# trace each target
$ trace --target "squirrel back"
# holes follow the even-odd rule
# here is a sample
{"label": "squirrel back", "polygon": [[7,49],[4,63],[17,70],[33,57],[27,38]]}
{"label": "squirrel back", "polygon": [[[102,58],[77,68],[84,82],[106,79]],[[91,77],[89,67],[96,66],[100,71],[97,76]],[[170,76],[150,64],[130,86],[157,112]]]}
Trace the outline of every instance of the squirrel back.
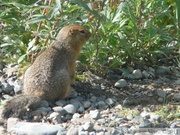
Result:
{"label": "squirrel back", "polygon": [[70,91],[70,84],[74,84],[76,61],[82,47],[89,38],[91,34],[87,29],[82,26],[74,24],[75,25],[69,25],[62,28],[59,32],[56,38],[44,52],[37,57],[33,64],[29,67],[25,73],[24,77],[23,92],[21,95],[16,96],[12,99],[6,103],[2,114],[5,119],[11,116],[18,117],[29,109],[35,109],[42,100],[52,101],[65,98],[69,95]]}

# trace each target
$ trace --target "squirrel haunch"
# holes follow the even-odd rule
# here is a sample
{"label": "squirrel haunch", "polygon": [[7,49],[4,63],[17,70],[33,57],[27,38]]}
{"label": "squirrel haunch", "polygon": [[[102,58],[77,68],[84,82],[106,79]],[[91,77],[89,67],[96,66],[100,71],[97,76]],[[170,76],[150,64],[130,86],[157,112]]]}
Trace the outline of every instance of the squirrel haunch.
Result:
{"label": "squirrel haunch", "polygon": [[2,114],[4,118],[12,117],[19,117],[21,113],[25,111],[28,107],[32,108],[36,108],[37,104],[42,100],[53,101],[53,100],[62,99],[68,96],[70,89],[70,85],[74,83],[76,61],[82,47],[89,38],[90,38],[91,34],[87,29],[82,26],[74,24],[75,25],[69,25],[62,28],[59,32],[56,38],[44,52],[37,57],[33,64],[29,67],[25,73],[24,77],[23,92],[21,95],[16,96],[12,99],[6,103]]}

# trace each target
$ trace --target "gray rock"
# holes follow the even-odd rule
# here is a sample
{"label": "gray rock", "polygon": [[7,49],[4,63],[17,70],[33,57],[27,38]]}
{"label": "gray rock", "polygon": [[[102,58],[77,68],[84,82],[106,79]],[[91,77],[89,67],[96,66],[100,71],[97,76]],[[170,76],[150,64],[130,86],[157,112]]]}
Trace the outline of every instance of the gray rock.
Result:
{"label": "gray rock", "polygon": [[45,100],[42,100],[38,106],[41,107],[49,108],[47,107],[49,107],[49,103]]}
{"label": "gray rock", "polygon": [[155,69],[154,69],[151,67],[148,68],[149,72],[150,72],[154,74],[155,74]]}
{"label": "gray rock", "polygon": [[91,118],[96,119],[96,120],[100,118],[100,114],[99,110],[91,110],[89,114]]}
{"label": "gray rock", "polygon": [[51,108],[56,112],[57,112],[61,115],[64,116],[68,113],[67,112],[63,107],[59,106]]}
{"label": "gray rock", "polygon": [[125,133],[125,131],[128,131],[120,127],[116,129],[114,129],[112,130],[111,135],[124,135]]}
{"label": "gray rock", "polygon": [[20,119],[16,118],[8,118],[7,123],[7,131],[10,131],[11,128],[19,122],[20,122]]}
{"label": "gray rock", "polygon": [[71,126],[69,130],[67,131],[67,135],[78,135],[78,127],[75,126]]}
{"label": "gray rock", "polygon": [[90,122],[86,122],[82,127],[83,127],[83,129],[89,132],[93,131],[94,124]]}
{"label": "gray rock", "polygon": [[104,118],[100,118],[102,119],[98,119],[97,122],[100,124],[105,124],[106,123],[106,119]]}
{"label": "gray rock", "polygon": [[133,104],[133,101],[128,99],[124,99],[126,100],[123,100],[123,105],[125,106],[129,106]]}
{"label": "gray rock", "polygon": [[153,113],[150,113],[150,119],[153,120],[160,122],[161,120],[161,116],[157,114]]}
{"label": "gray rock", "polygon": [[72,117],[73,119],[78,118],[80,118],[81,115],[79,113],[75,113]]}
{"label": "gray rock", "polygon": [[140,124],[141,121],[143,121],[143,117],[141,116],[136,116],[132,121],[137,124]]}
{"label": "gray rock", "polygon": [[140,69],[135,69],[137,70],[134,70],[132,74],[133,74],[136,79],[138,79],[142,78],[142,73]]}
{"label": "gray rock", "polygon": [[157,90],[157,95],[162,98],[165,98],[167,94],[166,91],[161,90]]}
{"label": "gray rock", "polygon": [[134,119],[133,118],[133,116],[134,115],[131,114],[127,115],[127,119],[130,120]]}
{"label": "gray rock", "polygon": [[107,103],[105,104],[109,104],[107,105],[111,106],[115,105],[115,100],[111,98],[107,98],[105,102]]}
{"label": "gray rock", "polygon": [[32,123],[24,122],[20,122],[18,123],[13,127],[10,129],[11,134],[12,133],[14,133],[20,135],[24,134],[27,135],[54,135],[59,133],[57,132],[61,133],[67,131],[64,128],[58,125],[52,125],[44,123]]}
{"label": "gray rock", "polygon": [[147,71],[143,70],[142,75],[144,78],[149,78],[150,75]]}
{"label": "gray rock", "polygon": [[84,110],[85,110],[83,106],[80,106],[77,111],[80,113],[84,112]]}
{"label": "gray rock", "polygon": [[169,67],[161,66],[156,69],[156,73],[159,75],[165,75],[169,73],[170,71]]}
{"label": "gray rock", "polygon": [[0,64],[0,70],[2,71],[4,67],[3,64]]}
{"label": "gray rock", "polygon": [[71,99],[70,102],[72,104],[77,108],[79,108],[81,105],[82,107],[82,105],[78,99]]}
{"label": "gray rock", "polygon": [[160,97],[159,99],[158,97],[158,102],[161,103],[165,102],[164,101],[164,99]]}
{"label": "gray rock", "polygon": [[179,79],[175,81],[176,86],[177,85],[180,85],[180,79]]}
{"label": "gray rock", "polygon": [[117,81],[114,86],[118,88],[122,88],[127,86],[127,83],[125,79],[121,79]]}
{"label": "gray rock", "polygon": [[61,115],[57,112],[52,112],[49,117],[50,121],[51,119],[54,124],[58,124],[62,122],[61,119]]}
{"label": "gray rock", "polygon": [[99,101],[99,103],[98,101],[96,105],[97,109],[104,110],[108,108],[108,104],[107,106],[106,103],[103,101]]}
{"label": "gray rock", "polygon": [[180,93],[176,93],[175,95],[174,93],[174,100],[178,101],[179,103],[180,101]]}
{"label": "gray rock", "polygon": [[92,84],[92,89],[95,90],[101,90],[101,86],[98,84],[96,85],[95,83],[93,86]]}
{"label": "gray rock", "polygon": [[136,77],[132,74],[128,74],[127,77],[129,80],[134,80],[135,78]]}
{"label": "gray rock", "polygon": [[152,127],[152,123],[148,120],[146,119],[144,119],[140,121],[139,128],[151,128]]}
{"label": "gray rock", "polygon": [[77,109],[75,105],[71,104],[69,104],[63,107],[65,109],[63,110],[67,110],[65,111],[70,114],[74,114],[75,113]]}
{"label": "gray rock", "polygon": [[89,101],[84,101],[83,104],[84,108],[86,109],[90,107],[91,106],[91,102]]}
{"label": "gray rock", "polygon": [[55,102],[56,105],[61,106],[62,106],[62,107],[66,105],[66,101],[64,100],[59,100]]}
{"label": "gray rock", "polygon": [[10,85],[7,83],[2,83],[2,86],[1,87],[4,93],[8,94],[9,93],[12,91],[13,91],[14,87]]}
{"label": "gray rock", "polygon": [[92,96],[90,99],[91,102],[95,102],[97,99],[97,97],[96,96]]}
{"label": "gray rock", "polygon": [[51,108],[49,107],[45,108],[47,107],[40,107],[35,110],[37,110],[41,112],[47,112],[51,111]]}

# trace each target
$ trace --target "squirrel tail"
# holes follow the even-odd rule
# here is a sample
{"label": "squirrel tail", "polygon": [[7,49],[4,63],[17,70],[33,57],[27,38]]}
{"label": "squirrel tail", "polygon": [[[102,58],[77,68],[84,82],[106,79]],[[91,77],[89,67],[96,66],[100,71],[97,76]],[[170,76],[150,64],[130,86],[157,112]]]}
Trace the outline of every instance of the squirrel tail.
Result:
{"label": "squirrel tail", "polygon": [[2,117],[6,119],[10,117],[20,117],[20,115],[26,112],[30,109],[30,110],[33,109],[37,108],[41,100],[39,97],[30,95],[26,95],[20,94],[22,95],[18,95],[13,98],[5,103],[4,108],[2,112]]}

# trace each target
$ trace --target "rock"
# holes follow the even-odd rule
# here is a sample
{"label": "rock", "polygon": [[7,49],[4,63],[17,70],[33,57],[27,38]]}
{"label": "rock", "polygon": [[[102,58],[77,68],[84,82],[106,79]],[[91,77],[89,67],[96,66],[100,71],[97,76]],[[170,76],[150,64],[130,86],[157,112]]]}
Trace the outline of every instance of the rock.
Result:
{"label": "rock", "polygon": [[111,107],[115,105],[114,99],[110,98],[107,98],[105,102],[107,103],[105,104],[107,104]]}
{"label": "rock", "polygon": [[123,105],[127,107],[128,106],[132,105],[133,103],[133,101],[128,99],[124,99],[126,100],[123,100]]}
{"label": "rock", "polygon": [[114,86],[118,88],[122,88],[127,86],[127,83],[125,79],[121,79],[117,81]]}
{"label": "rock", "polygon": [[140,121],[139,128],[151,128],[152,127],[152,123],[148,120],[146,119],[144,119]]}
{"label": "rock", "polygon": [[56,112],[57,112],[61,115],[64,116],[68,113],[67,112],[63,107],[59,106],[51,108]]}
{"label": "rock", "polygon": [[61,106],[62,106],[62,107],[66,105],[66,101],[64,100],[59,100],[55,102],[56,105]]}
{"label": "rock", "polygon": [[166,91],[161,90],[157,90],[157,95],[162,98],[165,98],[167,94]]}
{"label": "rock", "polygon": [[73,119],[78,118],[80,118],[81,115],[79,113],[75,113],[72,117]]}
{"label": "rock", "polygon": [[96,120],[100,118],[100,114],[99,110],[91,110],[89,114],[91,118],[96,119]]}
{"label": "rock", "polygon": [[134,70],[132,74],[133,74],[136,79],[141,79],[142,78],[142,74],[140,69],[135,69],[137,70]]}
{"label": "rock", "polygon": [[135,78],[136,77],[132,74],[128,74],[127,77],[129,80],[134,80]]}
{"label": "rock", "polygon": [[92,85],[92,89],[94,90],[98,90],[96,91],[101,90],[101,86],[98,84],[96,85]]}
{"label": "rock", "polygon": [[37,106],[39,107],[43,107],[48,108],[49,107],[49,103],[45,100],[40,101],[40,104]]}
{"label": "rock", "polygon": [[63,132],[66,133],[66,130],[62,127],[58,125],[52,125],[44,123],[32,123],[24,122],[20,122],[18,123],[13,127],[10,129],[11,134],[12,133],[19,134],[23,135],[21,134],[30,135],[34,135],[34,132],[36,132],[36,135],[46,135],[44,134],[51,135],[60,134],[61,132],[61,135],[62,135]]}
{"label": "rock", "polygon": [[69,104],[63,107],[65,109],[63,110],[67,110],[65,111],[70,114],[74,114],[75,113],[77,109],[75,105],[71,104]]}
{"label": "rock", "polygon": [[147,71],[143,70],[142,75],[142,77],[147,78],[149,78],[150,75]]}
{"label": "rock", "polygon": [[170,69],[169,68],[164,66],[161,66],[156,69],[156,73],[159,75],[165,75],[169,73],[170,71]]}
{"label": "rock", "polygon": [[75,126],[71,126],[69,130],[67,131],[67,135],[78,135],[78,127]]}
{"label": "rock", "polygon": [[106,123],[106,119],[104,118],[100,118],[102,119],[98,119],[97,122],[100,124],[105,124]]}
{"label": "rock", "polygon": [[86,68],[80,61],[76,61],[76,70],[79,71],[85,71],[86,69]]}
{"label": "rock", "polygon": [[89,132],[93,131],[94,124],[90,122],[86,122],[82,127],[83,127],[83,129]]}
{"label": "rock", "polygon": [[158,97],[158,102],[161,103],[165,102],[164,101],[164,99],[160,97],[159,99]]}
{"label": "rock", "polygon": [[179,85],[180,85],[180,79],[179,79],[175,81],[174,84]]}
{"label": "rock", "polygon": [[141,122],[143,120],[142,116],[136,116],[132,121],[137,124],[140,124],[140,120]]}
{"label": "rock", "polygon": [[153,120],[160,122],[161,120],[161,116],[157,114],[153,113],[150,113],[150,119]]}
{"label": "rock", "polygon": [[108,107],[104,101],[99,101],[96,106],[98,108],[96,109],[104,110],[108,108]]}
{"label": "rock", "polygon": [[83,104],[84,108],[86,109],[90,107],[91,106],[91,102],[89,101],[84,101]]}
{"label": "rock", "polygon": [[49,107],[45,108],[47,107],[40,107],[35,110],[37,110],[43,113],[43,112],[47,112],[51,111],[51,108]]}
{"label": "rock", "polygon": [[180,93],[176,93],[175,95],[174,93],[174,100],[180,102]]}
{"label": "rock", "polygon": [[82,105],[78,99],[71,99],[70,102],[72,104],[77,108],[79,108],[81,105],[82,107]]}
{"label": "rock", "polygon": [[14,87],[10,85],[7,83],[2,83],[2,86],[1,87],[4,93],[9,94],[12,90],[13,92]]}
{"label": "rock", "polygon": [[130,120],[134,119],[133,118],[133,116],[134,115],[131,114],[127,115],[127,119]]}
{"label": "rock", "polygon": [[51,121],[55,124],[57,124],[61,123],[61,116],[58,112],[55,112],[51,113],[49,117],[47,118],[51,120],[53,120]]}
{"label": "rock", "polygon": [[90,99],[91,102],[95,102],[97,99],[97,97],[96,96],[92,96]]}

